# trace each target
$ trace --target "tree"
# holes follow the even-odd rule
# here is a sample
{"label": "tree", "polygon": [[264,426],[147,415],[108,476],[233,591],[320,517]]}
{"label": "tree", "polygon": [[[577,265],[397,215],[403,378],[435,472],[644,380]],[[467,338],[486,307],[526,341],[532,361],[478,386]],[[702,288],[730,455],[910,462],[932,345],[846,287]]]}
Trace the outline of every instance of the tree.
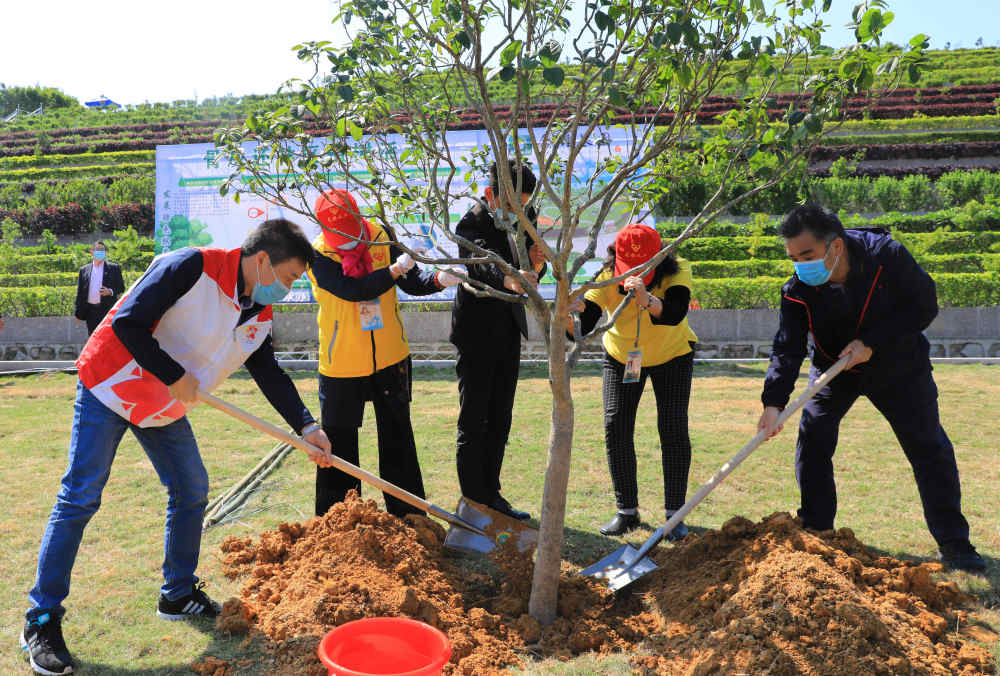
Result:
{"label": "tree", "polygon": [[[530,614],[545,624],[555,619],[574,418],[569,378],[582,349],[609,328],[631,297],[589,335],[567,341],[566,320],[571,302],[599,284],[581,272],[596,256],[598,234],[609,215],[637,218],[670,191],[673,184],[712,165],[722,182],[678,237],[656,257],[628,274],[643,273],[731,208],[780,181],[829,125],[836,122],[845,97],[867,93],[877,75],[918,79],[928,38],[917,35],[904,52],[873,51],[893,16],[880,0],[859,3],[852,14],[857,43],[834,53],[832,60],[813,67],[832,0],[789,0],[785,15],[766,10],[763,0],[599,0],[586,3],[579,27],[571,21],[571,4],[563,0],[430,0],[345,0],[334,22],[349,29],[347,44],[313,41],[296,46],[300,59],[314,64],[313,78],[288,82],[298,101],[275,111],[251,114],[241,128],[219,130],[215,140],[235,169],[221,192],[252,193],[314,220],[309,197],[332,183],[344,185],[368,202],[372,218],[401,235],[413,234],[398,223],[421,219],[446,239],[473,252],[474,258],[425,254],[405,247],[422,263],[440,265],[473,262],[495,264],[528,290],[523,297],[464,282],[477,293],[527,305],[545,332],[553,405],[539,541],[530,602]],[[556,284],[555,298],[547,302],[515,267],[456,235],[449,206],[477,189],[476,179],[463,175],[468,164],[479,177],[493,158],[498,161],[501,196],[518,195],[506,160],[530,161],[540,178],[532,202],[554,216],[552,228],[539,233],[517,200],[509,200],[518,219],[516,229],[540,240]],[[487,142],[458,156],[447,146],[448,129],[467,122],[470,112],[480,122]],[[630,140],[621,152],[605,152],[594,166],[580,167],[584,148],[610,143],[609,124]],[[711,127],[699,125],[699,114],[719,92],[737,94]],[[774,97],[779,78],[798,77],[798,100],[778,110]],[[327,120],[332,130],[327,142],[319,144],[305,132],[305,120]],[[584,250],[573,251],[573,236],[584,236]],[[734,185],[745,185],[736,195],[726,190]],[[625,275],[603,282],[618,285]],[[543,110],[538,101],[555,101]]]}

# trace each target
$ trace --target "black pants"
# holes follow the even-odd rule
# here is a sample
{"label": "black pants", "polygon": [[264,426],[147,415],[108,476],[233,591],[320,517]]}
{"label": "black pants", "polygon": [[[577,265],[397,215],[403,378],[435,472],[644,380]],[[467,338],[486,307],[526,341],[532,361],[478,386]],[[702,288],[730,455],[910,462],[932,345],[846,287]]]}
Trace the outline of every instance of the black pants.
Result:
{"label": "black pants", "polygon": [[651,380],[656,402],[664,484],[664,503],[667,510],[677,510],[684,504],[691,460],[691,445],[688,430],[688,410],[693,373],[693,351],[659,365],[641,368],[639,382],[623,384],[624,365],[605,353],[603,376],[603,395],[607,457],[618,509],[633,509],[638,507],[637,467],[634,437],[637,410],[647,378]]}
{"label": "black pants", "polygon": [[873,389],[863,387],[859,375],[842,373],[804,406],[799,427],[795,468],[801,494],[801,507],[798,513],[806,525],[820,530],[833,528],[837,505],[837,498],[832,459],[836,448],[840,421],[860,395],[865,395],[890,424],[912,467],[929,530],[939,544],[968,539],[969,526],[961,511],[961,495],[958,471],[952,445],[940,423],[937,397],[938,391],[929,368],[892,382],[889,386]]}
{"label": "black pants", "polygon": [[500,477],[503,459],[512,421],[512,412],[520,366],[520,334],[515,328],[511,335],[493,337],[474,349],[459,347],[456,367],[460,404],[460,409],[457,426],[457,468],[462,494],[471,499],[488,505],[501,493]]}
{"label": "black pants", "polygon": [[[361,425],[365,402],[371,401],[374,408],[378,438],[379,477],[422,498],[425,494],[410,418],[411,379],[410,360],[408,356],[405,360],[364,377],[354,378],[335,378],[319,375],[319,395],[323,428],[330,440],[334,454],[355,465],[359,464],[358,429]],[[316,474],[315,512],[318,516],[325,514],[332,505],[344,499],[349,489],[360,491],[361,481],[335,468],[318,468]],[[424,514],[421,510],[385,493],[386,511],[401,517],[411,513]]]}
{"label": "black pants", "polygon": [[110,308],[105,309],[102,304],[92,304],[88,303],[86,306],[86,317],[85,321],[88,329],[88,335],[92,334],[107,313]]}

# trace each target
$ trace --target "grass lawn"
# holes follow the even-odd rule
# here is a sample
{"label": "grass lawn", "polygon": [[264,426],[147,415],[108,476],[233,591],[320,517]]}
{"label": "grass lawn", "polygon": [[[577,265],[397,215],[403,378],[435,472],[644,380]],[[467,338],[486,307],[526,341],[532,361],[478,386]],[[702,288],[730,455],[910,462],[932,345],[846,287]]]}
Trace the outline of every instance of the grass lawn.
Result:
{"label": "grass lawn", "polygon": [[[208,622],[163,622],[154,616],[160,577],[165,492],[133,436],[125,435],[98,513],[89,525],[75,566],[63,632],[84,674],[187,674],[189,663],[207,654],[227,659],[243,653],[239,640],[216,635]],[[0,634],[7,639],[0,656],[0,673],[28,673],[17,646],[41,535],[65,467],[76,376],[54,374],[0,379],[0,442],[2,446],[0,536]],[[957,573],[946,574],[985,604],[975,618],[1000,629],[1000,367],[950,364],[936,368],[943,423],[955,445],[962,479],[964,511],[972,526],[972,540],[990,563],[986,578]],[[932,558],[937,549],[925,526],[911,471],[889,427],[866,400],[859,401],[842,427],[836,463],[840,504],[837,526],[850,526],[866,544],[894,556]],[[596,528],[613,514],[614,502],[605,461],[599,370],[587,366],[574,379],[577,421],[566,523],[566,559],[583,567],[615,549],[621,542],[598,535]],[[690,413],[694,453],[689,495],[752,437],[759,410],[763,365],[696,366]],[[799,499],[792,468],[795,434],[792,424],[776,439],[764,445],[695,510],[687,522],[695,529],[716,528],[735,514],[756,520],[776,511],[794,511]],[[295,450],[240,520],[211,530],[204,535],[199,575],[208,582],[208,592],[221,601],[236,593],[238,585],[221,576],[217,545],[229,534],[252,535],[285,521],[306,519],[312,513],[314,472],[303,453]],[[453,458],[458,400],[453,370],[416,370],[413,391],[413,417],[428,499],[450,510],[459,497]],[[537,515],[541,497],[550,418],[547,382],[541,369],[523,369],[502,481],[510,502]],[[241,478],[274,445],[274,441],[204,405],[190,414],[215,495]],[[662,485],[653,396],[648,386],[637,426],[642,517],[649,526],[629,539],[643,541],[662,520]],[[550,661],[527,666],[525,674],[629,673],[626,659],[582,657],[568,663]],[[248,376],[237,374],[215,391],[218,396],[275,422],[280,422]],[[369,406],[361,436],[362,465],[376,468],[374,423]],[[315,376],[294,376],[307,404],[318,414]],[[987,646],[1000,654],[1000,643]]]}

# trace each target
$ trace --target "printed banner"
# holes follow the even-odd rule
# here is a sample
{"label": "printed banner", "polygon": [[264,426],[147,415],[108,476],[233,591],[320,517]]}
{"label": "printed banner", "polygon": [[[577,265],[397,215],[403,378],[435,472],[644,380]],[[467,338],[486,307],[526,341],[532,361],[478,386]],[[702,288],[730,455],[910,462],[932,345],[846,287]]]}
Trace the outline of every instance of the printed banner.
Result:
{"label": "printed banner", "polygon": [[[188,246],[211,246],[233,248],[240,246],[251,229],[267,219],[283,217],[299,224],[311,240],[320,234],[320,225],[257,196],[242,195],[239,204],[231,196],[221,197],[218,189],[233,171],[214,144],[157,145],[156,156],[155,241],[157,254]],[[610,127],[598,129],[593,138],[601,140],[589,146],[577,157],[574,168],[575,197],[581,198],[599,163],[612,155],[625,155],[631,147],[631,135],[627,129]],[[408,247],[428,249],[432,254],[457,257],[457,246],[443,234],[435,232],[425,223],[400,221],[397,228]],[[577,277],[576,283],[584,283],[596,272],[615,233],[631,219],[639,220],[629,203],[615,206],[601,228],[595,259],[587,263]],[[476,150],[489,147],[489,140],[484,130],[451,131],[447,138],[452,158],[472,157]],[[472,177],[472,168],[460,162],[449,186],[452,193],[468,192],[467,177]],[[313,302],[309,281],[304,277],[295,283],[285,302]],[[559,212],[543,201],[539,221],[540,230],[553,230]],[[449,209],[451,228],[475,202],[471,197],[452,202]],[[400,300],[425,301],[451,300],[455,289],[449,288],[430,296],[412,297],[398,290]],[[271,159],[258,151],[256,144],[249,143],[244,146],[250,156],[272,171]],[[541,280],[539,288],[545,298],[554,297],[554,279],[548,275]],[[599,211],[595,205],[581,217],[581,228],[590,228]],[[531,157],[530,136],[522,129],[518,136],[524,156]],[[386,139],[401,154],[406,147],[402,136],[394,135]],[[574,250],[582,253],[587,246],[586,234],[574,238]],[[341,174],[328,176],[329,184],[346,186]],[[475,176],[480,190],[489,182],[486,176]],[[316,137],[315,148],[323,148],[328,140]],[[312,205],[319,192],[305,194],[308,203]],[[424,237],[405,237],[402,232],[423,233]],[[603,185],[602,176],[594,182],[595,192]],[[352,170],[355,179],[364,171]],[[545,239],[554,238],[558,233],[550,232]]]}

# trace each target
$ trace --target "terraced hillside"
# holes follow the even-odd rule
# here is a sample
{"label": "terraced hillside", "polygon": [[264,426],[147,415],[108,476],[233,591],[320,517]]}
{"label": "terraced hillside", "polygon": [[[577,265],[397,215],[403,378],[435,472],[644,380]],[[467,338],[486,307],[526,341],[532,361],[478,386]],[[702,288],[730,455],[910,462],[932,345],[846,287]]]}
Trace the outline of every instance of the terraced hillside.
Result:
{"label": "terraced hillside", "polygon": [[[688,243],[680,253],[695,262],[696,299],[701,307],[754,307],[774,305],[779,285],[791,271],[772,235],[776,217],[806,196],[841,212],[852,227],[886,227],[907,244],[938,280],[942,304],[962,306],[997,304],[1000,295],[1000,50],[987,49],[929,53],[932,61],[920,89],[900,89],[873,100],[849,100],[844,109],[845,121],[814,149],[801,173],[743,205],[734,222],[717,224],[707,237]],[[75,268],[87,259],[85,246],[59,246],[53,242],[103,234],[113,241],[112,256],[125,261],[130,275],[138,275],[152,255],[152,241],[133,236],[126,228],[148,238],[153,232],[154,155],[157,144],[210,142],[214,128],[237,123],[252,111],[273,108],[288,102],[284,97],[262,97],[146,105],[115,114],[65,108],[0,124],[0,215],[6,244],[17,243],[11,254],[0,258],[0,313],[7,315],[68,314],[71,308]],[[678,182],[659,205],[665,235],[677,230],[670,219],[696,212],[716,187],[712,175]],[[719,113],[727,111],[740,91],[731,87],[705,103],[698,116],[708,126]],[[776,114],[795,104],[799,75],[791,74],[771,107]],[[452,125],[457,129],[478,127],[476,114],[456,109]],[[533,121],[544,122],[557,112],[557,104],[545,103],[532,110]],[[309,132],[319,135],[331,132],[322,121],[312,121]],[[44,243],[39,247],[24,247],[25,238]],[[813,66],[829,57],[813,58]]]}

